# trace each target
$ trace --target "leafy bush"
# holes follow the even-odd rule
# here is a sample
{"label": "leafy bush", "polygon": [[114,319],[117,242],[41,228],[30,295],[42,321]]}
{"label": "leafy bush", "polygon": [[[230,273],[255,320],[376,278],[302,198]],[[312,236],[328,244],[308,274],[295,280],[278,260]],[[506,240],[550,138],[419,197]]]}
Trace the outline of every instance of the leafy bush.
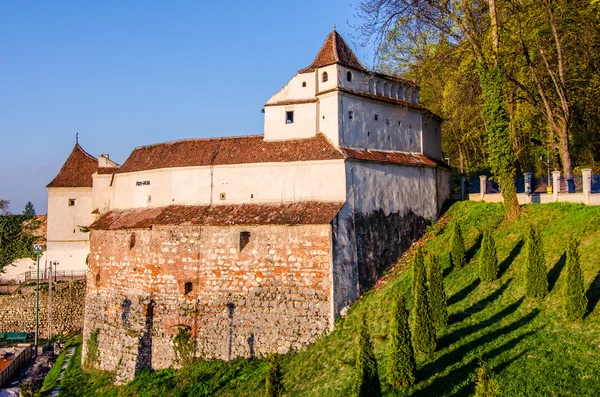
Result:
{"label": "leafy bush", "polygon": [[422,254],[418,251],[417,258],[421,257],[421,260],[415,260],[415,264],[414,299],[412,333],[414,351],[425,354],[430,354],[434,352],[436,347],[436,338],[432,315],[428,297],[428,292],[426,276],[426,270],[422,262]]}
{"label": "leafy bush", "polygon": [[539,227],[535,227],[531,224],[527,238],[527,252],[525,278],[526,284],[526,296],[533,298],[542,298],[546,296],[548,292],[548,285],[547,270],[545,262],[545,258],[543,244]]}
{"label": "leafy bush", "polygon": [[188,365],[194,362],[195,355],[194,357],[195,349],[195,342],[193,338],[190,333],[191,327],[181,324],[178,327],[178,331],[177,335],[173,339],[173,348],[177,362],[181,365]]}
{"label": "leafy bush", "polygon": [[489,369],[487,363],[481,359],[479,366],[476,371],[476,376],[475,397],[495,397],[500,396],[499,385],[494,376],[493,372]]}
{"label": "leafy bush", "polygon": [[416,364],[411,339],[411,335],[408,322],[409,315],[401,295],[399,295],[396,299],[389,325],[389,347],[387,367],[388,368],[387,377],[389,383],[396,388],[407,388],[414,384],[416,377]]}
{"label": "leafy bush", "polygon": [[86,343],[86,356],[84,365],[89,368],[96,367],[99,363],[99,352],[98,337],[99,331],[98,330],[91,332],[89,337]]}
{"label": "leafy bush", "polygon": [[282,376],[281,367],[279,361],[276,357],[271,357],[270,364],[267,373],[266,378],[265,397],[279,397],[283,395],[284,389],[282,381]]}
{"label": "leafy bush", "polygon": [[580,265],[578,247],[580,242],[570,237],[568,244],[566,255],[566,281],[563,287],[563,295],[562,302],[563,314],[566,319],[570,321],[575,321],[582,320],[587,310],[587,301],[582,270]]}
{"label": "leafy bush", "polygon": [[497,255],[495,242],[491,230],[486,229],[483,234],[481,252],[480,250],[479,267],[479,278],[485,282],[490,282],[496,280],[498,276],[499,269]]}
{"label": "leafy bush", "polygon": [[466,253],[464,241],[461,228],[458,221],[454,221],[453,226],[453,232],[451,238],[451,258],[453,267],[460,268],[466,265]]}
{"label": "leafy bush", "polygon": [[444,285],[443,272],[439,259],[436,255],[431,254],[429,257],[427,272],[428,292],[429,292],[428,296],[430,304],[432,317],[436,330],[442,329],[447,323],[448,318],[447,303],[447,299]]}
{"label": "leafy bush", "polygon": [[376,359],[375,359],[373,347],[367,326],[366,318],[363,314],[362,319],[362,324],[360,329],[358,353],[356,357],[355,374],[352,390],[352,397],[378,397],[382,396],[381,387],[378,372]]}

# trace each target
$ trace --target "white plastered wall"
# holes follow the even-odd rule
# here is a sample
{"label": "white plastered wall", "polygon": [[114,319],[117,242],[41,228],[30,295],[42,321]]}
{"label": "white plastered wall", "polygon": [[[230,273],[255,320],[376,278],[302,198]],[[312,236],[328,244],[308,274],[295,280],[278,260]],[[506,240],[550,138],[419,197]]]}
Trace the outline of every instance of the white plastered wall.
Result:
{"label": "white plastered wall", "polygon": [[[271,106],[265,106],[264,115],[264,141],[270,141],[310,138],[316,136],[317,130],[316,118],[317,110],[317,102],[306,103]],[[293,112],[293,122],[288,124],[286,121],[286,112]]]}
{"label": "white plastered wall", "polygon": [[442,159],[441,134],[441,124],[438,118],[428,113],[422,113],[423,125],[423,135],[422,139],[423,149],[423,153],[431,158]]}
{"label": "white plastered wall", "polygon": [[[322,161],[279,163],[261,163],[196,167],[172,168],[121,174],[116,174],[110,192],[111,209],[118,209],[167,206],[172,205],[208,205],[256,203],[275,203],[305,201],[345,201],[345,174],[344,159]],[[138,181],[150,183],[138,185]],[[225,199],[221,199],[223,192]]]}
{"label": "white plastered wall", "polygon": [[[58,270],[86,270],[85,260],[89,251],[89,234],[81,231],[79,226],[89,226],[95,219],[93,209],[92,188],[48,188],[47,248],[46,258],[50,261],[59,261]],[[75,199],[75,205],[69,206],[69,199]]]}

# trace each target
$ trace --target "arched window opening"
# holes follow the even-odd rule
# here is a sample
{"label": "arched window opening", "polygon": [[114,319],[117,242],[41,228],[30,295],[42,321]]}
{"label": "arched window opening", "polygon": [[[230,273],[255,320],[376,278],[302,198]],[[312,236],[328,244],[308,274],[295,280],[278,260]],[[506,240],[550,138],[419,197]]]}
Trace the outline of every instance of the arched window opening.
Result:
{"label": "arched window opening", "polygon": [[385,96],[389,96],[389,88],[387,83],[384,84],[384,88],[383,95]]}
{"label": "arched window opening", "polygon": [[306,81],[302,82],[302,86],[303,88],[306,87],[306,82],[304,82]]}
{"label": "arched window opening", "polygon": [[378,95],[382,95],[382,87],[383,87],[381,82],[379,81],[377,81],[375,85],[375,93]]}
{"label": "arched window opening", "polygon": [[327,72],[323,72],[322,75],[322,82],[327,82],[328,80],[328,74]]}
{"label": "arched window opening", "polygon": [[374,94],[375,93],[374,90],[374,84],[373,80],[369,80],[369,86],[368,91],[370,94]]}
{"label": "arched window opening", "polygon": [[390,96],[395,99],[396,97],[396,92],[397,92],[395,84],[394,86],[393,84],[390,88]]}
{"label": "arched window opening", "polygon": [[100,286],[100,274],[98,274],[100,273],[96,274],[95,279],[95,286],[98,287]]}
{"label": "arched window opening", "polygon": [[347,80],[348,82],[352,82],[352,73],[353,72],[349,71],[347,73]]}
{"label": "arched window opening", "polygon": [[186,295],[190,294],[193,290],[193,283],[191,282],[186,282],[184,285],[184,294]]}

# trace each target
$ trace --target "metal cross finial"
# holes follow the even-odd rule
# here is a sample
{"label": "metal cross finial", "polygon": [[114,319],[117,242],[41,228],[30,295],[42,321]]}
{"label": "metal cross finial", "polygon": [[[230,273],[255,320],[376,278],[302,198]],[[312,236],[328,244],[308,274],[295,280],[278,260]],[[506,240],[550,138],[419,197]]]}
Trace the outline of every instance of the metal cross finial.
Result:
{"label": "metal cross finial", "polygon": [[333,28],[334,32],[336,29],[336,25],[334,22]]}
{"label": "metal cross finial", "polygon": [[76,144],[78,144],[78,133],[76,133]]}

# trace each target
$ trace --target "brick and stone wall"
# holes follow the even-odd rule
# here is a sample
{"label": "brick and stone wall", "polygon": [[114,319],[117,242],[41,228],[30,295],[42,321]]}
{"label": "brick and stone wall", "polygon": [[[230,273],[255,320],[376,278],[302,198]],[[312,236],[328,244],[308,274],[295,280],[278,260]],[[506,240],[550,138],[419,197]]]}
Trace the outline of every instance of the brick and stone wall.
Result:
{"label": "brick and stone wall", "polygon": [[[52,333],[62,335],[75,331],[81,330],[83,323],[83,318],[85,294],[85,281],[74,281],[72,282],[62,282],[55,284],[52,296]],[[23,287],[11,295],[0,295],[0,331],[7,332],[35,332],[35,287]],[[39,317],[40,338],[47,338],[48,334],[48,286],[45,284],[40,287],[39,304],[40,309]]]}
{"label": "brick and stone wall", "polygon": [[151,229],[92,231],[84,330],[84,342],[93,334],[97,334],[99,357],[92,365],[105,370],[117,372],[117,382],[131,379],[138,370],[144,367],[161,368],[176,364],[173,340],[181,324],[189,326],[196,342],[195,355],[208,358],[228,359],[299,349],[313,342],[332,326],[331,225],[264,226],[155,226]]}

